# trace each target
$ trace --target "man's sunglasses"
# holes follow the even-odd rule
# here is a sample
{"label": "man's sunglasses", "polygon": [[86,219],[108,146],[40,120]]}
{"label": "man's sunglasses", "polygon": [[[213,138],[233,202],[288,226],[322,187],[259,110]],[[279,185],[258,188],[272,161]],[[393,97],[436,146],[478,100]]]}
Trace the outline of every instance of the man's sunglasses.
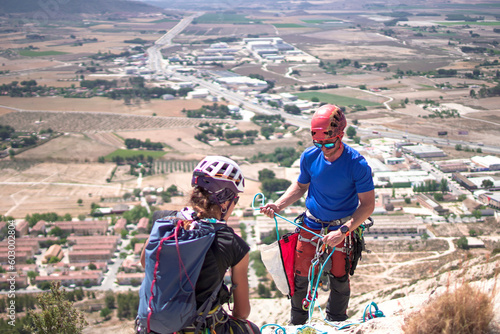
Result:
{"label": "man's sunglasses", "polygon": [[330,149],[334,147],[337,143],[339,139],[337,136],[337,140],[335,142],[331,143],[322,143],[324,144],[317,142],[313,141],[313,144],[317,147],[321,149],[323,147],[327,148],[325,149]]}

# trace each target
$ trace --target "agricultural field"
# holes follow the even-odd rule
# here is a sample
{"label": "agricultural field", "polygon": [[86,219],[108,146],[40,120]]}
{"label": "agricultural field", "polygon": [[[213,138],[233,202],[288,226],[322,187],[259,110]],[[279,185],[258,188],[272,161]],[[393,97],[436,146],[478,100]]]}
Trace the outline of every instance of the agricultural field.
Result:
{"label": "agricultural field", "polygon": [[[235,45],[241,45],[241,38],[278,36],[316,59],[318,63],[305,63],[306,56],[292,56],[288,62],[266,63],[251,57],[247,50],[241,51],[241,61],[202,65],[202,70],[229,70],[241,75],[257,74],[274,83],[273,93],[289,92],[303,99],[313,99],[345,106],[359,105],[368,110],[347,113],[349,122],[356,120],[362,126],[373,130],[386,128],[422,134],[434,133],[438,130],[448,130],[450,139],[474,140],[495,144],[499,133],[498,97],[470,98],[470,86],[493,88],[496,84],[495,73],[500,67],[492,61],[498,60],[498,48],[494,42],[498,35],[494,30],[498,23],[493,15],[496,7],[489,13],[478,7],[478,15],[485,15],[485,22],[447,21],[447,14],[455,12],[452,7],[435,9],[407,8],[407,19],[390,26],[384,25],[393,19],[388,8],[364,9],[347,13],[319,1],[317,7],[295,11],[261,10],[207,11],[173,39],[175,44],[163,50],[165,59],[173,55],[192,55],[225,38],[236,39]],[[17,161],[9,161],[8,173],[11,177],[57,164],[72,166],[87,166],[99,174],[95,194],[119,196],[137,186],[137,179],[129,174],[127,167],[118,167],[111,183],[105,184],[113,169],[112,163],[98,164],[99,157],[111,158],[125,148],[124,141],[130,138],[164,143],[163,152],[146,152],[156,155],[152,175],[144,178],[143,183],[167,186],[171,184],[183,185],[193,163],[207,154],[229,155],[242,160],[250,158],[260,152],[269,153],[280,147],[304,148],[310,139],[307,131],[297,131],[294,136],[268,139],[258,138],[253,145],[230,145],[223,141],[203,143],[193,137],[201,132],[197,126],[202,120],[184,118],[183,109],[197,109],[212,102],[202,99],[149,100],[133,99],[128,103],[103,97],[83,98],[64,98],[59,96],[24,98],[1,95],[0,100],[0,121],[28,131],[38,131],[47,127],[66,134],[18,155]],[[0,85],[29,80],[51,87],[79,87],[82,76],[87,80],[128,78],[121,64],[90,57],[99,54],[118,54],[136,47],[145,50],[180,21],[182,14],[158,14],[110,18],[96,16],[84,21],[74,19],[38,27],[35,34],[45,36],[30,36],[22,31],[0,32]],[[462,118],[429,119],[430,111],[414,101],[429,99],[461,112]],[[395,75],[399,71],[435,71],[439,69],[456,69],[461,76],[437,78],[430,75]],[[493,52],[465,54],[460,47],[473,44],[478,38]],[[13,201],[22,199],[10,185],[2,184],[7,202],[16,207],[15,212],[24,206]],[[67,207],[76,212],[85,211],[76,205],[76,198],[85,195],[72,185]],[[35,200],[47,175],[42,173],[24,201]],[[241,131],[260,130],[259,126],[247,121],[226,121]],[[301,91],[300,86],[334,84],[339,88],[314,91]],[[60,178],[71,183],[73,178],[69,172],[57,172]],[[482,76],[463,78],[464,74],[479,68]],[[149,87],[165,85],[165,81],[145,80]],[[245,167],[255,179],[259,167]],[[12,23],[8,18],[0,17],[3,28]],[[457,136],[458,129],[468,130],[468,136]],[[385,63],[386,67],[377,68],[376,63]],[[480,65],[486,61],[491,62],[489,66]],[[84,208],[90,199],[84,198]],[[433,14],[425,17],[421,12]]]}
{"label": "agricultural field", "polygon": [[312,92],[300,93],[293,94],[297,96],[301,99],[305,99],[310,100],[314,98],[320,99],[319,101],[338,105],[347,106],[358,105],[366,107],[369,106],[379,106],[380,103],[371,102],[366,100],[339,95],[321,92],[317,92],[311,91]]}

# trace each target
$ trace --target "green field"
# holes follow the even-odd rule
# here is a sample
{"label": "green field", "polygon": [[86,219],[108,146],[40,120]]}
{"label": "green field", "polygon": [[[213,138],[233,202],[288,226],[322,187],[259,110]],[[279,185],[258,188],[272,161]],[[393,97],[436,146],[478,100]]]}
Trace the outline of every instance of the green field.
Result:
{"label": "green field", "polygon": [[199,23],[217,23],[238,24],[262,23],[260,21],[256,21],[247,19],[244,15],[225,13],[207,13],[198,18],[195,19],[194,22]]}
{"label": "green field", "polygon": [[330,103],[342,106],[359,105],[367,107],[368,106],[377,106],[381,105],[380,103],[343,96],[332,94],[320,92],[306,92],[302,93],[295,93],[295,95],[301,99],[305,99],[310,100],[314,97],[316,97],[322,102]]}
{"label": "green field", "polygon": [[18,51],[19,55],[29,57],[36,57],[49,56],[62,55],[67,54],[66,52],[54,51],[36,51],[23,49]]}
{"label": "green field", "polygon": [[128,157],[133,157],[141,154],[145,157],[151,156],[155,159],[162,157],[166,152],[162,151],[158,151],[136,150],[118,149],[113,152],[105,156],[106,161],[107,160],[112,160],[114,157],[119,156],[126,159]]}
{"label": "green field", "polygon": [[277,24],[272,24],[274,27],[279,28],[305,28],[305,26],[293,23],[285,23],[281,24],[279,23],[275,23]]}
{"label": "green field", "polygon": [[419,90],[432,90],[436,88],[433,86],[421,84],[418,85],[424,88]]}

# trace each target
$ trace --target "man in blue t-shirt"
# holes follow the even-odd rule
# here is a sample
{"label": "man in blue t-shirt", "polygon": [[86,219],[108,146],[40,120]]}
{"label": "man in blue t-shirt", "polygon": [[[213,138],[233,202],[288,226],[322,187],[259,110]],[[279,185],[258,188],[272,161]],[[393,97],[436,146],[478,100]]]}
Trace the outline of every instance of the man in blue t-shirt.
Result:
{"label": "man in blue t-shirt", "polygon": [[[364,157],[355,150],[342,142],[346,125],[346,119],[341,109],[334,105],[323,105],[314,114],[311,123],[311,132],[314,146],[307,148],[301,155],[299,177],[275,203],[268,204],[261,208],[261,212],[271,217],[299,199],[307,192],[304,222],[308,229],[318,232],[322,230],[326,233],[322,240],[327,246],[335,247],[329,278],[330,286],[330,294],[326,310],[328,321],[343,321],[347,319],[347,309],[350,297],[349,274],[350,263],[344,242],[347,236],[361,225],[373,213],[375,202],[374,188],[371,170]],[[308,318],[308,312],[302,307],[307,294],[308,274],[311,261],[316,252],[317,237],[301,228],[295,256],[295,289],[291,301],[291,325],[304,324]]]}

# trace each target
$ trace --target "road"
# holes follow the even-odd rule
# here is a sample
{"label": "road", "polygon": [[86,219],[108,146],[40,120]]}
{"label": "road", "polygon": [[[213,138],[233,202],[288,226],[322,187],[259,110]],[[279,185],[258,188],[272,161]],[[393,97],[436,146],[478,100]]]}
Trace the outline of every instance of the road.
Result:
{"label": "road", "polygon": [[154,45],[146,50],[146,52],[148,55],[148,67],[157,74],[163,75],[167,75],[163,62],[163,58],[161,54],[161,49],[172,45],[172,40],[188,26],[195,18],[200,16],[204,14],[204,12],[199,12],[183,19],[175,26],[171,29],[165,34],[156,41]]}
{"label": "road", "polygon": [[[149,68],[157,74],[166,78],[173,78],[184,81],[190,81],[211,92],[212,95],[224,97],[228,101],[233,104],[240,106],[247,110],[266,115],[280,114],[284,118],[291,124],[303,128],[308,128],[310,124],[309,117],[301,115],[292,115],[287,113],[282,110],[275,109],[269,106],[257,104],[248,101],[246,96],[241,94],[227,89],[212,81],[205,80],[194,75],[186,75],[180,74],[169,69],[161,54],[161,49],[171,45],[173,39],[189,25],[193,19],[203,14],[203,12],[199,12],[188,17],[180,21],[177,25],[156,41],[154,46],[150,47],[147,51],[149,57],[148,62]],[[461,145],[476,150],[479,148],[486,153],[500,154],[500,146],[484,145],[473,142],[468,142],[460,140],[454,140],[443,137],[437,137],[423,136],[386,128],[382,130],[377,129],[378,135],[380,136],[398,139],[407,139],[411,141],[444,146],[452,146]],[[392,110],[389,105],[393,98],[385,95],[369,92],[370,93],[388,99],[384,104],[388,110]],[[358,128],[357,131],[360,135],[373,135],[373,129],[366,129]],[[347,87],[353,89],[359,88]]]}
{"label": "road", "polygon": [[123,250],[129,245],[130,241],[130,236],[129,239],[122,239],[120,244],[117,249],[118,256],[113,260],[113,264],[108,265],[108,270],[105,274],[100,286],[96,286],[89,289],[92,290],[105,290],[103,291],[112,290],[117,290],[119,286],[115,283],[116,275],[124,260],[119,255],[122,249]]}

